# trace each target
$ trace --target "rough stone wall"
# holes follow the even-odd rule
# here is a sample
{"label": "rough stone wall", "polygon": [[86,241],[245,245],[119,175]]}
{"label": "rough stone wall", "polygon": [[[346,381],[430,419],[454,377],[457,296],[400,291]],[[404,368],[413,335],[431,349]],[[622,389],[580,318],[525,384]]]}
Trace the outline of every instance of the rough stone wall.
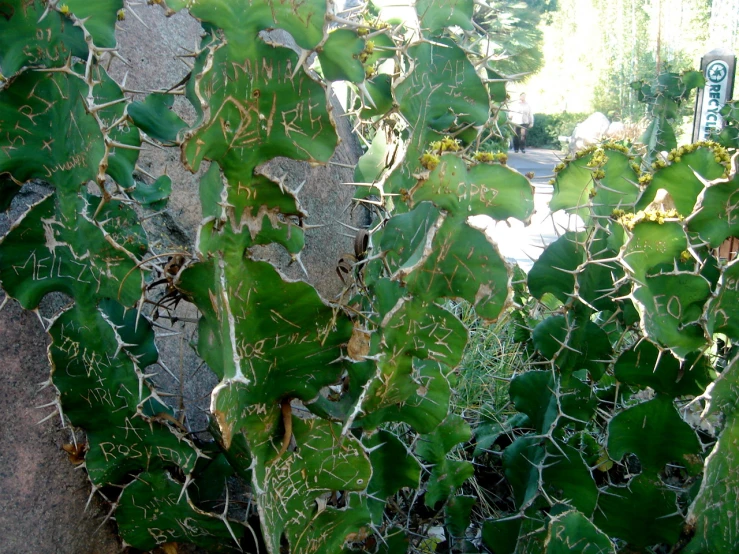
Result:
{"label": "rough stone wall", "polygon": [[[61,428],[58,416],[36,425],[51,409],[38,410],[34,407],[54,400],[52,387],[39,391],[38,385],[50,377],[46,349],[48,341],[38,318],[10,301],[0,314],[0,515],[0,554],[106,554],[121,551],[112,522],[99,527],[108,508],[96,498],[85,513],[90,487],[83,471],[75,470],[61,446],[71,440],[71,430]],[[351,222],[351,188],[340,183],[352,181],[353,170],[335,165],[316,167],[283,158],[270,163],[264,172],[278,177],[286,173],[285,184],[292,190],[305,181],[299,197],[311,225],[326,225],[308,231],[302,259],[312,283],[326,299],[333,297],[342,287],[334,269],[339,258],[352,250],[352,239],[340,236],[345,231],[337,221]],[[131,66],[118,63],[110,71],[119,81],[127,72],[126,87],[132,90],[169,89],[188,73],[187,65],[175,57],[196,49],[200,31],[199,24],[183,12],[168,19],[158,7],[135,6],[141,21],[131,15],[121,24],[118,36],[121,54]],[[147,221],[152,246],[158,252],[171,245],[191,248],[201,216],[198,198],[198,177],[181,168],[177,149],[158,150],[150,148],[142,156],[139,166],[156,176],[166,168],[173,181],[173,192],[167,213]],[[159,367],[156,385],[182,395],[171,400],[174,407],[185,406],[191,429],[203,429],[207,420],[199,408],[206,408],[213,378],[208,369],[202,367],[187,343],[194,338],[195,324],[181,321],[172,327],[178,333],[158,341],[166,367],[181,379],[179,384]],[[335,117],[342,142],[333,159],[343,165],[354,165],[361,150],[352,139],[348,118]],[[39,199],[44,192],[43,186],[28,185],[14,202],[11,215],[0,214],[0,237],[28,204]],[[305,278],[300,268],[281,252],[273,251],[268,256],[290,278]],[[46,300],[43,314],[49,316],[66,303],[62,295]],[[193,112],[182,98],[175,103],[181,116],[192,122]],[[192,307],[183,306],[178,316],[193,319],[198,315]]]}
{"label": "rough stone wall", "polygon": [[58,415],[41,424],[36,424],[54,409],[35,407],[53,401],[55,394],[51,387],[39,391],[39,384],[49,379],[49,367],[46,355],[47,338],[36,315],[23,310],[14,302],[9,302],[0,314],[0,348],[2,365],[0,379],[0,554],[58,553],[63,554],[108,554],[120,551],[113,525],[107,524],[96,530],[104,520],[105,508],[96,498],[85,512],[90,489],[86,474],[74,468],[61,446],[71,441],[71,430],[61,429]]}
{"label": "rough stone wall", "polygon": [[[305,279],[315,286],[324,297],[330,298],[339,292],[341,283],[334,269],[341,255],[353,252],[352,240],[341,235],[345,231],[337,221],[359,221],[359,210],[355,210],[353,219],[349,208],[354,188],[340,184],[353,181],[353,170],[343,166],[354,164],[362,151],[351,134],[351,125],[347,117],[340,117],[341,108],[338,102],[332,102],[336,125],[341,141],[331,161],[342,165],[314,166],[281,157],[267,164],[262,172],[274,178],[284,177],[284,185],[292,191],[304,183],[298,198],[309,217],[305,223],[324,227],[311,229],[306,235],[306,247],[301,257],[308,273],[307,279],[297,264],[289,264],[289,257],[280,252],[271,252],[269,259],[291,279]],[[135,10],[141,21],[131,15],[121,24],[118,36],[121,55],[131,66],[115,61],[110,73],[120,81],[126,76],[126,87],[132,91],[167,90],[181,81],[189,73],[188,58],[178,58],[196,50],[201,32],[199,23],[183,11],[167,19],[158,7],[139,6]],[[179,149],[160,150],[149,148],[141,156],[139,165],[154,176],[160,175],[165,167],[173,182],[173,192],[167,214],[151,222],[159,227],[149,226],[152,241],[177,246],[184,240],[182,236],[172,236],[172,230],[178,228],[192,241],[202,217],[198,196],[199,176],[208,168],[207,163],[198,174],[192,175],[179,162]],[[194,111],[184,98],[176,98],[175,109],[189,124],[194,122]]]}

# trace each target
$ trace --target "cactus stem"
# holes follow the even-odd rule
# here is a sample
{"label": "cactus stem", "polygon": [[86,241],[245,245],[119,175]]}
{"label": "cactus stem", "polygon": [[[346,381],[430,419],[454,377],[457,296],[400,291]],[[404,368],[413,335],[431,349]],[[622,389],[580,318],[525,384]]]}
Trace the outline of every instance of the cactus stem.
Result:
{"label": "cactus stem", "polygon": [[326,224],[304,224],[303,226],[302,224],[302,229],[306,231],[321,228],[323,228],[327,226]]}
{"label": "cactus stem", "polygon": [[[39,425],[49,420],[57,414],[57,411],[55,410],[45,417],[39,421],[38,420],[37,425]],[[62,426],[64,426],[64,422],[63,417],[61,410],[61,406],[59,406],[59,412],[62,422]]]}
{"label": "cactus stem", "polygon": [[156,362],[156,365],[158,365],[162,367],[177,383],[181,383],[178,377],[170,370],[164,362],[161,359]]}
{"label": "cactus stem", "polygon": [[32,70],[34,71],[44,73],[65,73],[74,76],[78,78],[83,79],[84,78],[71,69],[71,55],[67,60],[63,66],[54,68],[37,68]]}
{"label": "cactus stem", "polygon": [[[387,547],[389,547],[388,543],[385,540],[382,533],[380,533],[380,530],[372,523],[370,523],[369,526],[375,534],[376,537]],[[371,496],[368,493],[367,496]],[[383,503],[386,500],[382,500]]]}
{"label": "cactus stem", "polygon": [[610,188],[602,184],[602,181],[599,181],[597,187],[597,188],[601,189],[618,194],[622,195],[627,194],[622,191]]}
{"label": "cactus stem", "polygon": [[296,261],[306,277],[310,277],[302,261],[300,254],[298,254],[291,257],[291,263]]}
{"label": "cactus stem", "polygon": [[605,258],[601,259],[593,259],[604,253],[609,249],[606,247],[600,251],[592,253],[588,252],[588,258],[590,261],[603,263],[606,262],[618,262],[618,257]]}
{"label": "cactus stem", "polygon": [[[474,126],[474,124],[472,123],[468,123],[452,134],[450,136],[453,138],[457,136],[470,128]],[[471,144],[464,150],[469,150],[472,146],[472,144]]]}
{"label": "cactus stem", "polygon": [[379,444],[372,447],[369,447],[363,446],[364,450],[367,454],[371,454],[373,452],[377,450],[386,444],[387,443],[383,442]]}
{"label": "cactus stem", "polygon": [[132,64],[119,53],[118,50],[113,49],[109,50],[108,50],[113,57],[117,58],[127,66],[131,66]]}
{"label": "cactus stem", "polygon": [[574,299],[579,301],[586,306],[596,312],[598,312],[597,308],[596,308],[579,295],[579,293],[574,293],[576,294],[567,294],[565,295],[569,298]]}
{"label": "cactus stem", "polygon": [[356,169],[356,165],[349,164],[345,164],[337,162],[329,161],[328,164],[330,165],[352,169]]}
{"label": "cactus stem", "polygon": [[[564,451],[559,445],[556,439],[553,438],[551,434],[556,427],[556,419],[552,424],[551,431],[543,436],[551,441],[554,446],[562,455],[566,460],[570,461],[570,459]],[[558,419],[564,415],[562,412],[559,397],[559,395],[556,395],[558,406],[560,410],[560,414],[556,417]],[[560,462],[555,462],[548,465],[543,465],[538,469],[542,470],[555,465]],[[577,421],[579,421],[573,418],[569,418]]]}
{"label": "cactus stem", "polygon": [[90,105],[85,102],[86,111],[91,114],[118,104],[127,102],[127,98],[123,97],[123,98],[118,99],[108,102],[101,104],[94,104]]}
{"label": "cactus stem", "polygon": [[369,104],[373,108],[377,109],[376,104],[372,98],[370,93],[366,86],[366,82],[364,81],[356,85],[360,91],[363,102],[365,99]]}
{"label": "cactus stem", "polygon": [[199,319],[175,316],[169,316],[161,313],[158,317],[176,322],[195,323],[199,323]]}
{"label": "cactus stem", "polygon": [[51,6],[48,2],[42,14],[39,18],[37,22],[39,24],[47,17],[50,11],[51,7]]}
{"label": "cactus stem", "polygon": [[340,436],[344,437],[351,427],[351,426],[356,418],[362,411],[362,405],[369,391],[370,386],[374,380],[380,379],[382,370],[378,364],[378,366],[374,376],[365,383],[352,411],[343,426]]}
{"label": "cactus stem", "polygon": [[165,209],[149,214],[140,217],[140,220],[143,221],[150,219],[151,219],[160,215],[167,213],[167,209],[165,207]]}
{"label": "cactus stem", "polygon": [[578,269],[574,270],[570,270],[554,266],[552,266],[553,269],[569,274],[574,275],[576,276],[580,274],[581,270]]}
{"label": "cactus stem", "polygon": [[97,527],[93,533],[93,535],[97,534],[102,527],[110,520],[116,520],[113,516],[113,514],[117,508],[118,504],[117,503],[113,503],[110,510],[98,527]]}
{"label": "cactus stem", "polygon": [[[682,512],[676,510],[675,512],[668,514],[656,517],[655,519],[663,519],[678,516],[682,517],[683,516]],[[682,490],[680,489],[675,489],[678,490]]]}
{"label": "cactus stem", "polygon": [[280,190],[283,195],[287,194],[287,191],[285,185],[285,178],[287,177],[287,173],[284,173],[278,177],[276,177],[274,181],[278,186]]}
{"label": "cactus stem", "polygon": [[385,502],[385,499],[382,499],[366,491],[363,491],[359,493],[359,494],[366,497],[376,501]]}
{"label": "cactus stem", "polygon": [[90,505],[95,493],[97,492],[98,488],[95,484],[92,484],[90,493],[84,508],[83,513],[86,513]]}
{"label": "cactus stem", "polygon": [[127,347],[135,346],[137,345],[126,343],[125,343],[119,340],[116,350],[114,354],[114,357],[118,357],[122,350]]}
{"label": "cactus stem", "polygon": [[[227,513],[229,504],[229,492],[228,487],[226,482],[226,494],[224,508],[222,513],[219,518],[225,525],[229,532],[229,533],[236,544],[239,551],[243,553],[243,551],[231,527],[227,517]],[[257,544],[257,553],[259,552],[258,548],[258,542],[254,542]],[[185,488],[183,487],[183,493]]]}
{"label": "cactus stem", "polygon": [[302,68],[312,51],[310,50],[305,50],[301,49],[298,61],[296,64],[290,79],[294,79],[301,67]]}
{"label": "cactus stem", "polygon": [[352,131],[357,137],[361,139],[365,146],[369,149],[371,146],[370,142],[365,138],[363,136],[358,130],[361,124],[361,120],[353,127]]}
{"label": "cactus stem", "polygon": [[[166,326],[152,320],[150,320],[150,324],[155,327],[162,329],[166,329],[167,331],[171,331],[175,334],[181,334],[178,332],[172,331],[172,330],[171,327]],[[170,335],[164,334],[163,337],[165,336],[169,336]]]}
{"label": "cactus stem", "polygon": [[360,11],[366,9],[367,5],[367,3],[360,3],[354,6],[347,7],[339,11],[335,12],[337,15],[344,14],[350,14],[356,11]]}
{"label": "cactus stem", "polygon": [[[185,483],[183,485],[179,496],[177,502],[178,503],[180,502],[187,488],[193,481],[192,477],[189,473],[188,475],[186,475]],[[227,508],[228,504],[228,489],[226,489],[227,491],[226,502],[226,506],[224,509],[224,513]]]}
{"label": "cactus stem", "polygon": [[147,30],[151,30],[148,26],[141,18],[133,9],[132,5],[130,2],[126,4],[126,8]]}
{"label": "cactus stem", "polygon": [[527,365],[536,366],[547,366],[551,365],[551,361],[547,360],[540,361],[536,361],[530,360],[532,361],[526,361]]}
{"label": "cactus stem", "polygon": [[353,110],[345,112],[341,114],[336,115],[335,117],[339,118],[350,117],[359,117],[361,113],[361,108],[359,109]]}
{"label": "cactus stem", "polygon": [[566,349],[581,355],[583,354],[582,352],[578,350],[573,347],[568,345],[564,342],[557,339],[554,335],[550,335],[550,337],[562,347]]}
{"label": "cactus stem", "polygon": [[167,253],[156,254],[145,259],[141,261],[124,276],[119,287],[118,294],[118,300],[120,300],[123,285],[130,275],[138,269],[144,264],[156,259],[169,256],[188,255],[186,252],[165,252]]}
{"label": "cactus stem", "polygon": [[[547,247],[543,245],[545,244],[531,244],[530,246],[534,248],[537,248],[541,250],[545,250],[546,248]],[[544,239],[545,238],[541,237],[542,241],[544,241]],[[533,261],[535,261],[534,259]]]}
{"label": "cactus stem", "polygon": [[351,28],[357,29],[366,28],[366,24],[356,22],[337,16],[338,15],[328,13],[325,18],[329,21],[332,21]]}
{"label": "cactus stem", "polygon": [[180,396],[180,394],[170,393],[162,391],[160,391],[156,394],[160,397],[168,398],[173,397],[179,398]]}
{"label": "cactus stem", "polygon": [[[375,201],[364,198],[365,199],[354,199],[355,202],[368,204],[374,206],[381,208],[383,207],[383,202],[381,201]],[[380,221],[377,226],[382,226],[383,222],[385,221]],[[393,196],[395,195],[388,194],[386,195],[383,196]]]}
{"label": "cactus stem", "polygon": [[[642,188],[641,187],[638,182],[634,181],[630,179],[624,178],[624,182],[625,181],[630,184],[636,188],[640,190]],[[633,206],[635,204],[629,204],[629,206]]]}
{"label": "cactus stem", "polygon": [[[591,213],[589,217],[594,220],[596,221],[603,220],[612,220],[612,216],[608,215],[599,215],[592,213]],[[604,206],[608,204],[606,204],[600,204],[597,206]],[[601,226],[600,229],[605,229],[605,228]]]}
{"label": "cactus stem", "polygon": [[107,126],[103,129],[102,129],[104,134],[107,134],[112,130],[122,124],[128,120],[128,115],[124,113],[121,117]]}
{"label": "cactus stem", "polygon": [[34,309],[33,312],[36,315],[44,330],[44,331],[48,331],[49,326],[51,322],[51,321],[47,319],[45,324],[44,320],[47,318],[45,318],[41,315],[38,309]]}
{"label": "cactus stem", "polygon": [[[106,145],[112,148],[117,148],[141,151],[145,149],[140,146],[129,145],[116,141],[109,139],[106,140]],[[145,136],[141,139],[145,141]],[[162,146],[155,145],[160,148]],[[150,143],[153,144],[155,143]]]}
{"label": "cactus stem", "polygon": [[615,269],[612,265],[608,265],[616,262],[615,258],[614,260],[590,260],[589,263],[610,269],[612,270]]}
{"label": "cactus stem", "polygon": [[134,167],[135,171],[144,175],[148,177],[153,180],[157,179],[146,170],[137,164]]}
{"label": "cactus stem", "polygon": [[493,79],[485,78],[486,79],[481,79],[482,82],[486,84],[493,83],[504,82],[508,82],[511,80],[507,78],[497,78]]}
{"label": "cactus stem", "polygon": [[298,195],[302,189],[305,184],[307,180],[304,179],[296,188],[292,191],[294,195]]}
{"label": "cactus stem", "polygon": [[364,231],[367,229],[363,229],[352,226],[343,222],[339,220],[334,220],[338,223],[344,227],[352,230],[358,233]]}
{"label": "cactus stem", "polygon": [[57,399],[46,404],[41,405],[34,407],[37,409],[41,409],[46,408],[51,406],[55,406],[58,404]]}
{"label": "cactus stem", "polygon": [[160,144],[152,140],[148,137],[142,133],[141,136],[141,141],[163,151],[166,149]]}
{"label": "cactus stem", "polygon": [[655,362],[655,367],[654,365],[653,373],[657,373],[656,372],[661,360],[664,353],[664,350],[660,349],[659,348],[657,358]]}
{"label": "cactus stem", "polygon": [[[484,57],[473,63],[473,64],[477,70],[482,67],[486,67],[487,63],[497,57],[497,54],[491,53]],[[484,79],[483,82],[485,83],[494,82],[492,81],[506,82],[509,80],[505,79]],[[473,25],[477,25],[473,20]]]}

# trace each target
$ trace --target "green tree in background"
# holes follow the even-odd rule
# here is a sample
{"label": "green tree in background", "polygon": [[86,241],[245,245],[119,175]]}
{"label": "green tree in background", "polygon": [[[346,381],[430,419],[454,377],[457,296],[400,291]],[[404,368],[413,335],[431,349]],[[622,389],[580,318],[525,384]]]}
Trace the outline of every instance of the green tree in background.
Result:
{"label": "green tree in background", "polygon": [[530,74],[539,71],[544,64],[543,47],[543,34],[541,28],[547,14],[557,9],[557,0],[529,0],[512,3],[499,0],[491,0],[484,5],[479,3],[474,17],[475,31],[467,34],[466,39],[470,49],[494,61],[495,70],[506,75]]}
{"label": "green tree in background", "polygon": [[[547,13],[547,24],[539,27],[543,34],[544,65],[538,73],[524,82],[536,111],[546,113],[601,111],[617,119],[638,120],[646,114],[630,86],[636,80],[650,81],[666,70],[665,64],[669,64],[670,71],[678,72],[698,66],[701,55],[710,50],[721,46],[737,50],[736,29],[719,32],[714,30],[714,13],[719,14],[726,1],[692,0],[559,0],[557,10]],[[733,29],[737,25],[723,17],[724,23]]]}
{"label": "green tree in background", "polygon": [[615,21],[616,25],[605,27],[603,36],[604,52],[600,77],[594,88],[593,109],[617,119],[639,120],[646,115],[644,104],[640,102],[630,84],[635,81],[653,81],[661,73],[672,71],[678,73],[696,67],[700,53],[707,38],[708,22],[710,15],[710,3],[705,0],[688,0],[667,4],[658,0],[651,2],[640,0],[621,0],[614,2],[596,0],[595,5],[610,21]]}

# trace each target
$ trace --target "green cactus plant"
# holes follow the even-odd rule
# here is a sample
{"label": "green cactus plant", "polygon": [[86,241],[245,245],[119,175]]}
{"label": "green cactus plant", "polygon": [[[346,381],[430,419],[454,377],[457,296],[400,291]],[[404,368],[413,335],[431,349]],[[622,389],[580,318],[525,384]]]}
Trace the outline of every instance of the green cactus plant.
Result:
{"label": "green cactus plant", "polygon": [[[486,523],[482,538],[494,552],[522,552],[535,535],[542,543],[531,551],[547,551],[562,542],[604,552],[623,547],[642,550],[661,544],[696,552],[724,552],[738,547],[722,511],[736,504],[731,496],[711,515],[722,524],[708,527],[708,499],[710,482],[723,491],[728,486],[732,454],[725,450],[734,425],[728,400],[732,372],[726,369],[715,383],[716,369],[709,356],[718,332],[734,343],[732,286],[735,262],[720,261],[714,248],[732,234],[733,208],[728,198],[733,192],[733,173],[727,173],[728,153],[713,142],[678,148],[651,172],[640,172],[634,156],[621,145],[604,144],[566,160],[557,170],[551,207],[581,216],[586,230],[566,233],[544,251],[528,275],[529,291],[540,300],[551,294],[559,301],[558,307],[534,327],[528,338],[543,368],[515,376],[510,387],[511,401],[524,418],[512,419],[523,434],[502,452],[502,468],[512,487],[517,512]],[[688,398],[710,402],[704,415],[723,413],[727,420],[711,455],[678,409]],[[577,530],[559,522],[565,512]],[[550,513],[550,522],[541,522],[540,509]],[[721,401],[714,402],[713,387],[719,387]],[[481,436],[487,449],[497,440]],[[705,469],[699,496],[694,494]],[[516,427],[508,425],[505,432],[516,433]]]}
{"label": "green cactus plant", "polygon": [[[286,544],[295,552],[338,551],[349,537],[365,537],[374,521],[379,526],[385,497],[418,482],[418,462],[409,462],[407,482],[380,477],[389,457],[373,453],[387,444],[401,445],[389,431],[371,432],[387,422],[402,421],[427,434],[432,463],[445,467],[447,453],[464,434],[439,450],[431,446],[444,436],[434,430],[447,417],[450,372],[458,363],[467,338],[464,327],[435,301],[447,296],[469,297],[492,320],[508,302],[509,270],[484,234],[465,223],[468,213],[527,219],[534,205],[527,181],[505,167],[471,166],[468,199],[425,191],[428,177],[415,177],[421,152],[457,126],[484,125],[489,113],[488,94],[465,53],[446,38],[446,50],[406,45],[387,28],[367,38],[362,25],[344,21],[346,29],[330,30],[331,21],[340,21],[320,1],[294,8],[261,1],[235,12],[230,4],[216,1],[188,3],[188,9],[207,29],[185,90],[200,118],[190,126],[171,112],[172,96],[160,92],[131,103],[104,70],[103,58],[113,54],[122,1],[95,4],[16,2],[11,4],[0,60],[4,79],[0,99],[2,138],[3,207],[9,205],[19,186],[33,178],[48,180],[55,192],[30,209],[0,243],[0,275],[5,291],[32,310],[48,292],[63,291],[74,303],[50,323],[53,386],[59,391],[58,410],[64,420],[87,431],[85,466],[95,489],[123,486],[113,510],[124,541],[143,550],[173,540],[220,548],[241,540],[245,528],[222,513],[210,513],[193,502],[192,484],[232,474],[209,462],[214,451],[189,437],[148,380],[146,367],[158,361],[150,324],[141,312],[146,285],[148,243],[128,200],[159,210],[166,202],[173,184],[166,174],[150,183],[133,176],[142,137],[181,149],[186,166],[195,171],[205,159],[211,164],[200,185],[205,219],[195,253],[168,283],[174,293],[194,303],[201,312],[197,350],[221,381],[211,395],[212,428],[227,465],[249,483],[262,524],[261,536],[271,553]],[[392,95],[415,138],[415,148],[395,170],[381,199],[411,217],[415,204],[429,223],[421,237],[374,233],[365,293],[358,304],[370,317],[322,300],[309,285],[287,282],[270,264],[251,259],[252,246],[279,243],[300,263],[304,215],[294,194],[254,171],[258,165],[278,155],[324,163],[338,144],[323,83],[304,69],[309,54],[316,51],[324,80],[351,80],[373,109],[377,83],[365,83],[365,67],[392,57],[375,48],[402,48],[402,55],[418,64],[411,81],[434,74],[433,94],[459,97],[450,106],[427,113],[425,102],[398,79],[381,94]],[[452,22],[446,6],[430,5],[422,9],[432,37],[473,9],[471,2],[462,2]],[[349,388],[339,401],[327,398],[323,390],[349,372]],[[297,42],[297,54],[264,34],[279,26]],[[432,504],[453,494],[469,474],[467,468],[435,495]],[[417,199],[394,199],[392,182],[400,179],[419,193]],[[460,153],[447,155],[443,165],[467,173],[466,162]],[[302,421],[291,410],[297,400],[319,416]],[[417,260],[407,257],[410,243],[421,239]],[[186,6],[173,0],[164,6],[171,13]],[[342,507],[327,504],[341,490]],[[86,191],[88,181],[97,182],[99,194]],[[451,82],[445,68],[451,64],[457,75]],[[373,336],[363,348],[361,337]]]}
{"label": "green cactus plant", "polygon": [[[64,292],[72,302],[48,323],[54,413],[87,434],[85,466],[94,491],[117,491],[109,500],[124,543],[144,551],[169,542],[190,543],[219,552],[262,541],[268,552],[396,552],[440,543],[422,536],[438,521],[451,550],[471,552],[483,549],[469,525],[480,525],[482,542],[495,552],[559,552],[576,544],[585,553],[686,542],[692,552],[737,548],[730,508],[735,506],[736,362],[719,374],[709,359],[717,335],[736,342],[736,264],[717,260],[712,249],[736,232],[735,173],[726,150],[711,142],[675,150],[652,171],[642,172],[629,150],[609,143],[567,160],[556,175],[551,208],[581,216],[585,230],[565,233],[543,253],[527,277],[530,293],[551,307],[550,313],[524,334],[539,367],[512,377],[509,393],[517,415],[476,435],[476,458],[504,436],[514,435],[497,461],[511,488],[510,513],[479,523],[467,481],[479,466],[461,458],[473,432],[465,418],[450,413],[449,400],[468,337],[465,326],[444,302],[465,299],[484,320],[493,321],[513,306],[512,271],[488,235],[470,223],[470,215],[529,222],[534,206],[532,186],[499,157],[474,152],[501,96],[500,83],[480,79],[488,61],[459,46],[454,29],[474,29],[474,1],[409,3],[404,25],[383,3],[346,18],[318,0],[293,5],[260,0],[245,5],[219,0],[157,0],[170,14],[186,8],[205,31],[184,91],[198,116],[190,125],[171,112],[172,96],[158,91],[134,103],[104,69],[115,50],[115,25],[124,7],[121,0],[94,3],[11,0],[0,21],[0,206],[7,208],[26,181],[44,179],[53,191],[27,210],[0,242],[0,281],[6,294],[33,310],[49,292]],[[163,208],[174,184],[167,174],[144,180],[135,169],[143,141],[179,149],[188,170],[210,164],[200,180],[203,221],[193,250],[163,274],[172,299],[191,302],[199,312],[196,350],[219,381],[210,395],[210,443],[189,433],[153,385],[146,368],[158,362],[152,323],[145,307],[153,263],[170,255],[151,253],[133,201],[152,211]],[[356,116],[374,120],[378,130],[356,169],[357,201],[372,207],[373,220],[342,296],[327,302],[307,283],[291,281],[255,254],[257,247],[277,244],[299,265],[307,227],[297,192],[263,175],[260,165],[278,156],[325,164],[339,144],[326,91],[332,80],[346,80],[356,95]],[[680,412],[687,396],[707,403],[706,416],[724,416],[722,431],[710,455]],[[243,483],[261,523],[256,531],[229,509],[229,478]],[[668,94],[682,98],[694,84],[662,81]],[[420,508],[432,513],[427,522],[409,513]],[[667,473],[676,472],[679,486],[668,486]],[[694,526],[694,537],[682,532],[685,520]],[[717,493],[733,505],[717,508]],[[212,506],[225,495],[222,511]]]}

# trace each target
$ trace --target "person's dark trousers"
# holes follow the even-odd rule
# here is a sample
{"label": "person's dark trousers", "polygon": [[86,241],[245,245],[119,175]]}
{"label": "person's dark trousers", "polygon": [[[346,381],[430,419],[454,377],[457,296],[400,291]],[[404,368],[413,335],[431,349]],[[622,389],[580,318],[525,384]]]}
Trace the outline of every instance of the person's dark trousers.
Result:
{"label": "person's dark trousers", "polygon": [[517,124],[514,128],[514,134],[513,141],[514,151],[516,152],[520,151],[525,152],[526,148],[526,134],[527,128],[522,126],[517,126]]}

